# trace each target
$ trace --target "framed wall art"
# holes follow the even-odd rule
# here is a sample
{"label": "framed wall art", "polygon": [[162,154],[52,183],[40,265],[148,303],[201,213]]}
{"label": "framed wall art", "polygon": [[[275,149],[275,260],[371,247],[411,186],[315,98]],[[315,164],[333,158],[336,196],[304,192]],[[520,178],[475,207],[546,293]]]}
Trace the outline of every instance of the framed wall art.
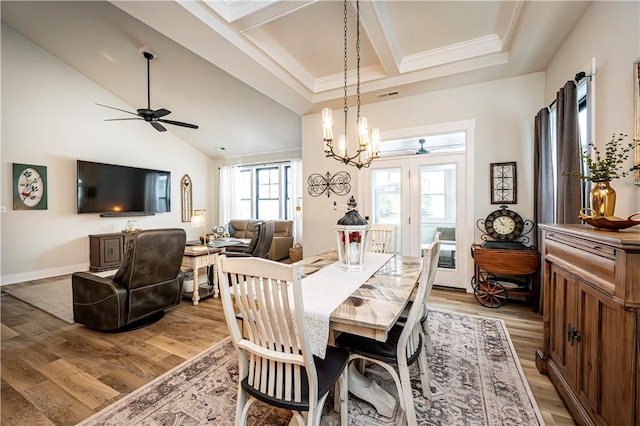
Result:
{"label": "framed wall art", "polygon": [[47,210],[47,168],[43,166],[13,163],[13,210]]}
{"label": "framed wall art", "polygon": [[516,162],[504,162],[502,163],[491,163],[490,166],[491,204],[516,204],[517,202]]}
{"label": "framed wall art", "polygon": [[634,137],[636,145],[634,154],[634,164],[637,168],[635,171],[635,185],[640,186],[640,57],[634,61],[633,73],[634,91]]}

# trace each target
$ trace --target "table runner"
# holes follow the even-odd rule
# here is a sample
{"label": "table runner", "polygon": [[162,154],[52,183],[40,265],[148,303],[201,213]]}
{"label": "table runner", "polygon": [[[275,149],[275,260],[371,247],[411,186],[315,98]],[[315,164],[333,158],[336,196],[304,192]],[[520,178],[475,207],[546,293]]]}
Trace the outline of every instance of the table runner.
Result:
{"label": "table runner", "polygon": [[366,262],[362,271],[345,271],[340,268],[338,262],[333,263],[302,279],[302,288],[305,316],[312,353],[317,356],[324,359],[329,333],[330,315],[339,305],[372,276],[393,256],[392,254],[374,253],[369,252],[366,256]]}

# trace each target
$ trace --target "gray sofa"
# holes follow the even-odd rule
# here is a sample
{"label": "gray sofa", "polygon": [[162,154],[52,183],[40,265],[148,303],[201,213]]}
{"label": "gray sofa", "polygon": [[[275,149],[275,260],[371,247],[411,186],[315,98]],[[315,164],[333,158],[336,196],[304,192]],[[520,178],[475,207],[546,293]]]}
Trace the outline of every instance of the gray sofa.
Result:
{"label": "gray sofa", "polygon": [[[273,220],[275,227],[273,240],[268,255],[268,259],[277,261],[289,257],[289,248],[293,247],[293,220]],[[239,239],[247,245],[253,236],[254,226],[264,220],[250,219],[232,219],[227,226],[231,238]]]}

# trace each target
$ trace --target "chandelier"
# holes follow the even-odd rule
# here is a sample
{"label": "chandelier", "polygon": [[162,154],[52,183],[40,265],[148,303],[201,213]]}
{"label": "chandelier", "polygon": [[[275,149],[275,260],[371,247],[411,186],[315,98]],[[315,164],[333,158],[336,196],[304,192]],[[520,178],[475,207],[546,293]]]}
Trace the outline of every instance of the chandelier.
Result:
{"label": "chandelier", "polygon": [[357,150],[353,156],[349,155],[347,148],[347,117],[348,113],[347,96],[347,6],[348,0],[344,0],[344,7],[344,130],[344,134],[339,135],[337,147],[333,144],[332,113],[331,108],[323,108],[322,114],[324,149],[326,157],[331,157],[347,165],[351,165],[360,168],[369,166],[373,159],[378,158],[379,128],[368,129],[367,117],[360,117],[360,23],[359,0],[356,1],[356,23],[357,83],[356,87],[357,107],[356,123],[357,127]]}

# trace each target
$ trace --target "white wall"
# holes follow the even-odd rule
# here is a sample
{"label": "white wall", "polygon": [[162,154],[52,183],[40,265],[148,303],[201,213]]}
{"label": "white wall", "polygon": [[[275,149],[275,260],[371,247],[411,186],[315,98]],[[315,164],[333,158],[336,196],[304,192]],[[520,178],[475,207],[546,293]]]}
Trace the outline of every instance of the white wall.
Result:
{"label": "white wall", "polygon": [[[180,221],[180,178],[187,172],[193,180],[193,207],[205,207],[212,213],[215,205],[210,194],[216,178],[212,160],[168,131],[161,134],[145,123],[135,121],[105,122],[105,110],[93,103],[99,102],[131,110],[129,106],[3,24],[2,29],[2,122],[1,205],[7,207],[7,213],[1,214],[1,283],[4,284],[86,270],[89,264],[89,234],[118,232],[124,228],[128,217],[102,218],[97,214],[76,214],[76,159],[171,171],[171,212],[136,218],[141,228],[181,227],[185,229],[189,239],[196,239],[202,231]],[[14,162],[46,166],[48,179],[48,210],[14,211],[12,207],[12,166]]]}
{"label": "white wall", "polygon": [[[489,164],[493,162],[517,161],[518,204],[509,206],[527,219],[532,219],[533,212],[533,118],[543,103],[544,87],[544,76],[542,72],[529,75],[462,87],[362,106],[362,115],[367,116],[371,127],[378,127],[383,131],[471,119],[475,119],[475,156],[472,160],[475,172],[475,203],[471,217],[475,220],[485,217],[499,206],[490,205]],[[347,170],[353,178],[351,194],[344,197],[330,196],[310,197],[305,190],[304,203],[304,252],[306,257],[332,248],[336,245],[332,227],[343,214],[348,197],[353,193],[357,198],[358,190],[357,168],[346,167],[335,160],[326,158],[323,152],[321,118],[319,113],[303,116],[302,128],[304,181],[312,173],[324,174],[328,171],[332,174],[341,170]],[[341,133],[342,115],[339,111],[334,111],[334,135]],[[336,211],[332,210],[334,200],[342,207]],[[480,241],[476,234],[476,242]]]}
{"label": "white wall", "polygon": [[[581,70],[590,73],[591,59],[595,57],[597,72],[595,79],[595,141],[597,146],[602,147],[610,140],[613,133],[623,133],[630,136],[625,140],[630,142],[634,134],[633,63],[640,55],[640,2],[633,2],[593,2],[580,21],[551,62],[546,72],[545,104],[549,104],[555,99],[557,90]],[[632,176],[614,181],[612,185],[617,193],[616,209],[615,216],[626,217],[631,213],[640,211],[640,188],[633,186]],[[628,166],[632,164],[630,158]]]}

